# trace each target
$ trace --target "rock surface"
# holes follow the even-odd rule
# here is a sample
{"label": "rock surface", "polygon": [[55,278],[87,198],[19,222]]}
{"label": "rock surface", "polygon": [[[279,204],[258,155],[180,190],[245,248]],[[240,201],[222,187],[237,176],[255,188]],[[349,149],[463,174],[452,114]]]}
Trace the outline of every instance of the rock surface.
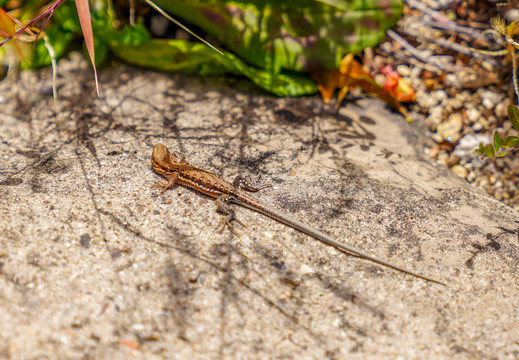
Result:
{"label": "rock surface", "polygon": [[[50,71],[22,73],[20,81],[0,83],[0,217],[0,358],[213,359],[307,358],[312,359],[372,359],[519,358],[519,344],[517,212],[477,190],[443,168],[424,163],[410,126],[375,99],[346,104],[337,114],[317,98],[278,99],[263,95],[241,80],[177,76],[121,67],[101,73],[102,97],[96,98],[90,84],[91,70],[76,58],[61,62],[64,71],[58,81],[60,99],[55,103],[50,97]],[[447,282],[447,286],[432,284],[346,255],[247,209],[236,209],[236,214],[248,227],[235,229],[240,235],[217,231],[220,217],[212,200],[180,186],[161,194],[150,186],[160,180],[150,167],[151,146],[160,142],[184,155],[190,163],[230,179],[243,173],[274,185],[256,196],[352,246],[405,267]]]}

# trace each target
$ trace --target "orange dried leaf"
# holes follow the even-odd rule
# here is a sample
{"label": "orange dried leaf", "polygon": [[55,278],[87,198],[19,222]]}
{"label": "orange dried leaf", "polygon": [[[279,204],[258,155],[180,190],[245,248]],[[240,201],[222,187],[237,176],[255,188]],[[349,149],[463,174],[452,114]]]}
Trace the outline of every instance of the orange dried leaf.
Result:
{"label": "orange dried leaf", "polygon": [[507,26],[506,31],[509,36],[513,38],[517,33],[517,21],[514,21]]}
{"label": "orange dried leaf", "polygon": [[366,93],[370,95],[379,97],[385,101],[394,109],[399,111],[407,117],[407,110],[400,104],[399,100],[409,101],[414,98],[414,91],[407,82],[401,82],[401,80],[396,72],[397,77],[388,82],[385,88],[377,84],[373,78],[354,57],[354,54],[347,54],[341,62],[339,70],[321,70],[312,72],[312,77],[317,84],[324,101],[328,103],[337,88],[341,89],[338,96],[338,103],[340,104],[350,88],[355,87],[359,87]]}
{"label": "orange dried leaf", "polygon": [[341,73],[347,81],[345,85],[359,87],[368,94],[380,97],[388,102],[393,106],[394,104],[394,100],[391,95],[380,86],[375,81],[369,73],[365,71],[360,63],[354,59],[353,54],[349,54],[342,60],[340,69]]}
{"label": "orange dried leaf", "polygon": [[338,70],[317,70],[311,72],[312,77],[317,84],[319,90],[325,103],[329,103],[329,102],[335,91],[339,86],[340,78],[340,74]]}
{"label": "orange dried leaf", "polygon": [[15,23],[11,17],[12,16],[9,16],[5,10],[0,8],[0,37],[8,38],[16,36]]}
{"label": "orange dried leaf", "polygon": [[[340,72],[343,76],[346,81],[350,79],[362,79],[366,78],[371,79],[371,76],[363,69],[362,64],[355,60],[354,54],[348,54],[342,59],[340,66]],[[346,84],[341,84],[341,88]]]}

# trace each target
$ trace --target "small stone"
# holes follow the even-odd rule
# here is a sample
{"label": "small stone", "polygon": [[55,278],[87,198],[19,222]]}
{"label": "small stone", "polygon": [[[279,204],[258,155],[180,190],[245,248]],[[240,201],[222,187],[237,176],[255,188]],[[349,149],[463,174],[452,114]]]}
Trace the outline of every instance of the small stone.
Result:
{"label": "small stone", "polygon": [[421,91],[417,91],[416,96],[416,100],[419,105],[424,108],[432,108],[445,101],[448,97],[447,93],[443,90],[439,90],[430,92],[426,92],[422,90]]}
{"label": "small stone", "polygon": [[495,108],[495,114],[499,117],[507,117],[508,115],[508,111],[507,109],[510,104],[511,106],[511,100],[508,98],[505,99],[497,104]]}
{"label": "small stone", "polygon": [[444,84],[449,87],[452,87],[457,88],[461,87],[461,82],[457,75],[455,74],[446,74],[444,80]]}
{"label": "small stone", "polygon": [[419,106],[420,106],[425,109],[428,109],[432,108],[438,104],[438,101],[431,96],[426,92],[422,90],[416,92],[416,100]]}
{"label": "small stone", "polygon": [[481,102],[482,104],[485,108],[490,110],[495,108],[498,103],[502,101],[502,95],[496,93],[490,90],[484,89],[480,89],[476,92],[481,98]]}
{"label": "small stone", "polygon": [[443,165],[448,166],[449,156],[448,154],[444,153],[439,153],[437,158],[436,161],[438,163]]}
{"label": "small stone", "polygon": [[300,274],[304,276],[304,275],[313,274],[315,272],[314,269],[309,266],[305,264],[302,264],[300,267]]}
{"label": "small stone", "polygon": [[80,240],[80,244],[85,248],[89,248],[90,246],[90,235],[88,233],[84,233],[86,234],[81,235]]}
{"label": "small stone", "polygon": [[463,91],[455,96],[454,98],[447,102],[446,111],[450,112],[454,110],[464,109],[465,108],[465,104],[470,101],[471,94],[467,91]]}
{"label": "small stone", "polygon": [[470,171],[466,177],[466,179],[468,182],[472,182],[476,179],[477,175],[475,171]]}
{"label": "small stone", "polygon": [[485,125],[488,125],[488,127],[492,126],[496,124],[498,120],[496,116],[490,115],[486,120]]}
{"label": "small stone", "polygon": [[386,79],[386,76],[382,74],[376,74],[374,79],[376,83],[382,86],[383,86]]}
{"label": "small stone", "polygon": [[478,186],[481,188],[485,189],[488,185],[488,179],[485,177],[481,177],[480,179],[479,177],[479,181]]}
{"label": "small stone", "polygon": [[452,113],[447,120],[438,125],[437,132],[446,140],[450,142],[454,142],[454,143],[458,141],[460,137],[460,132],[463,126],[463,116],[459,113]]}
{"label": "small stone", "polygon": [[479,144],[482,143],[485,145],[490,143],[491,139],[489,135],[485,134],[467,134],[460,139],[453,152],[453,155],[462,159],[472,159],[474,156],[474,150],[479,147]]}
{"label": "small stone", "polygon": [[477,109],[473,107],[469,108],[467,108],[466,111],[467,118],[470,123],[474,123],[478,121],[481,116],[481,112]]}
{"label": "small stone", "polygon": [[443,119],[443,112],[441,108],[440,107],[436,107],[431,109],[430,114],[425,120],[425,125],[430,129],[435,132],[438,126],[442,121]]}
{"label": "small stone", "polygon": [[448,158],[447,160],[447,164],[449,168],[451,168],[455,165],[459,164],[460,160],[461,159],[455,156],[451,153],[450,153]]}
{"label": "small stone", "polygon": [[411,74],[410,68],[408,66],[404,65],[400,65],[396,67],[396,71],[403,77],[409,77]]}
{"label": "small stone", "polygon": [[510,175],[514,174],[519,173],[519,158],[517,157],[513,157],[515,158],[510,158],[509,163],[509,167]]}
{"label": "small stone", "polygon": [[484,127],[484,126],[481,122],[477,122],[472,125],[472,129],[476,132],[477,132],[481,131]]}
{"label": "small stone", "polygon": [[438,89],[439,85],[437,79],[427,79],[421,80],[423,79],[419,78],[415,80],[422,82],[422,84],[424,84],[426,89],[430,91],[432,91],[436,89]]}
{"label": "small stone", "polygon": [[[434,133],[432,136],[432,138],[436,143],[440,143],[443,142],[444,139],[443,139],[442,135],[438,133]],[[435,154],[438,155],[438,154],[439,153]]]}
{"label": "small stone", "polygon": [[432,97],[439,102],[443,102],[444,100],[448,98],[448,94],[443,90],[439,90],[435,91],[432,91],[430,95]]}
{"label": "small stone", "polygon": [[515,8],[511,9],[509,9],[505,11],[505,15],[504,16],[507,21],[507,22],[511,23],[515,21],[519,18],[519,10]]}
{"label": "small stone", "polygon": [[466,178],[468,174],[468,172],[466,168],[460,165],[454,165],[451,169],[453,173],[454,173],[461,178]]}

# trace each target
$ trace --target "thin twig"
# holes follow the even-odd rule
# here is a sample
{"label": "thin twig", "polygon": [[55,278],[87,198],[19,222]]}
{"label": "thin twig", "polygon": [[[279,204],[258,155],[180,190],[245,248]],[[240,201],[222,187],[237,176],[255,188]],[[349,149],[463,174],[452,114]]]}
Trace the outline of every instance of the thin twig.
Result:
{"label": "thin twig", "polygon": [[404,53],[395,53],[391,55],[393,56],[399,60],[409,64],[415,67],[432,73],[436,73],[444,70],[441,70],[437,67],[428,63],[425,63],[413,57],[411,57]]}
{"label": "thin twig", "polygon": [[476,29],[469,27],[463,26],[453,22],[446,23],[437,21],[432,19],[422,18],[420,21],[422,25],[423,25],[442,30],[449,31],[459,34],[461,33],[465,34],[469,36],[475,40],[483,38],[486,40],[485,33]]}
{"label": "thin twig", "polygon": [[204,39],[197,35],[192,31],[184,25],[174,18],[168,14],[161,8],[151,0],[144,0],[147,4],[153,8],[163,16],[196,38],[207,46],[219,53],[220,55],[224,55],[222,52],[213,45]]}
{"label": "thin twig", "polygon": [[506,148],[504,148],[495,153],[494,158],[494,160],[498,158],[498,154],[499,155],[503,153],[506,153],[513,150],[517,150],[519,149],[519,145],[517,145],[512,147]]}
{"label": "thin twig", "polygon": [[428,7],[421,2],[413,0],[405,0],[405,1],[409,6],[414,8],[433,18],[434,19],[441,19],[446,23],[448,23],[452,21],[443,13],[432,9]]}
{"label": "thin twig", "polygon": [[514,46],[510,46],[510,52],[512,59],[513,68],[512,70],[513,80],[514,90],[519,102],[519,86],[517,74],[517,63],[515,47]]}
{"label": "thin twig", "polygon": [[412,36],[416,38],[425,40],[438,45],[439,46],[450,49],[459,53],[476,58],[488,61],[493,60],[486,55],[490,55],[483,53],[486,51],[481,51],[467,47],[451,41],[441,38],[434,38],[421,31],[416,31],[410,28],[406,30],[406,34]]}
{"label": "thin twig", "polygon": [[129,18],[129,22],[131,26],[135,26],[135,0],[130,0],[130,5]]}
{"label": "thin twig", "polygon": [[392,30],[388,30],[387,35],[396,42],[418,59],[427,64],[431,64],[438,68],[439,70],[443,71],[447,70],[445,64],[440,63],[434,58],[417,49],[410,44],[398,34]]}

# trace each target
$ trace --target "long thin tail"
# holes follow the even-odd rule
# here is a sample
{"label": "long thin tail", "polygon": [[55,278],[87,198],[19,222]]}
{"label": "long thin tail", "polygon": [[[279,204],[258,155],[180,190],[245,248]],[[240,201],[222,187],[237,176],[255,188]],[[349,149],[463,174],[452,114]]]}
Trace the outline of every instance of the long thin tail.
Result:
{"label": "long thin tail", "polygon": [[445,283],[409,270],[403,268],[391,263],[360,251],[347,245],[341,243],[332,238],[328,235],[284,214],[262,203],[255,201],[251,204],[249,204],[233,196],[227,200],[231,202],[262,214],[293,228],[314,238],[326,244],[334,247],[343,252],[378,264],[413,276],[424,280],[443,285],[447,285]]}

